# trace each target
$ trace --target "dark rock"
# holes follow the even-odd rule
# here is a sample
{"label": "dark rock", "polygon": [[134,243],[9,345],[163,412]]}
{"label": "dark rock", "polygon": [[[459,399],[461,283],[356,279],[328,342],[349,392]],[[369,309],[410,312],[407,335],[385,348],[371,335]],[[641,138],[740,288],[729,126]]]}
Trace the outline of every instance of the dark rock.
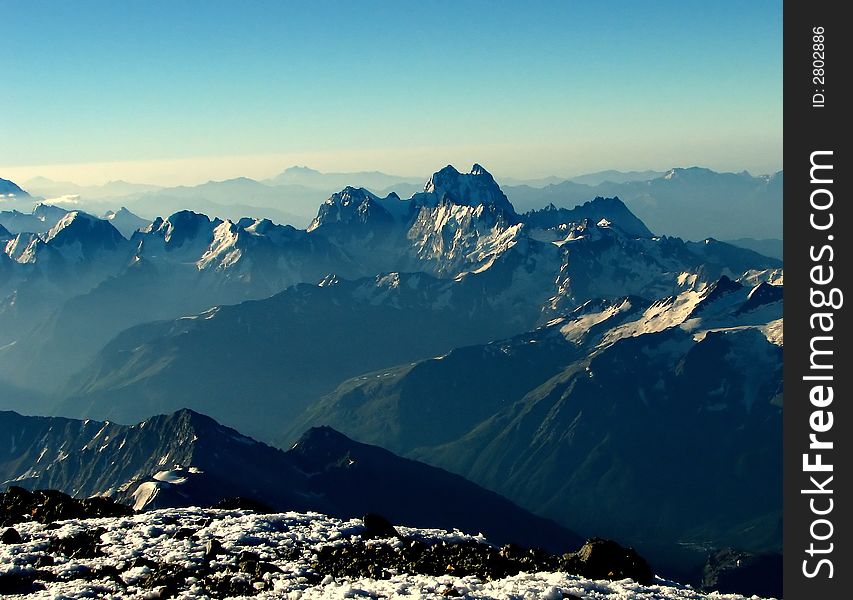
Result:
{"label": "dark rock", "polygon": [[100,543],[100,538],[104,531],[103,529],[95,529],[86,531],[68,537],[55,539],[51,540],[48,546],[48,551],[55,554],[61,554],[71,558],[93,558],[99,555],[100,551],[98,547]]}
{"label": "dark rock", "polygon": [[379,514],[368,513],[363,518],[363,522],[365,529],[362,535],[364,538],[369,539],[395,537],[399,538],[400,536],[394,526],[385,518]]}
{"label": "dark rock", "polygon": [[248,551],[241,551],[238,557],[238,562],[250,561],[254,561],[256,562],[260,560],[259,556],[256,552]]}
{"label": "dark rock", "polygon": [[0,574],[0,595],[4,595],[19,594],[24,595],[44,590],[45,586],[37,581],[38,571],[18,571]]}
{"label": "dark rock", "polygon": [[205,545],[205,558],[208,560],[223,552],[223,548],[221,544],[218,540],[214,539],[209,539]]}
{"label": "dark rock", "polygon": [[95,496],[81,501],[82,508],[86,515],[86,518],[131,516],[135,513],[134,508],[117,502],[113,499],[101,496]]}
{"label": "dark rock", "polygon": [[485,580],[497,579],[517,574],[522,571],[554,571],[559,561],[556,557],[540,550],[528,550],[518,547],[506,547],[499,549],[487,544],[470,541],[452,543],[442,542],[430,545],[418,540],[413,540],[398,549],[386,544],[368,545],[361,541],[320,548],[315,568],[318,572],[339,577],[355,577],[386,578],[397,572],[437,576],[451,574],[458,577],[475,576]]}
{"label": "dark rock", "polygon": [[234,497],[221,500],[210,507],[215,509],[236,510],[248,510],[262,514],[269,514],[275,512],[271,507],[259,501],[250,498],[240,497]]}
{"label": "dark rock", "polygon": [[23,540],[20,534],[16,529],[12,528],[7,528],[0,537],[0,541],[5,544],[19,544],[23,542]]}
{"label": "dark rock", "polygon": [[254,575],[258,569],[259,560],[256,554],[249,552],[242,552],[240,557],[238,559],[238,570],[241,572]]}
{"label": "dark rock", "polygon": [[42,523],[46,523],[63,520],[81,518],[85,518],[85,513],[81,502],[76,501],[67,494],[54,490],[39,490],[33,492],[34,502],[31,512],[32,518],[37,521]]}
{"label": "dark rock", "polygon": [[174,515],[168,514],[163,516],[160,520],[161,524],[166,526],[171,525],[175,525],[180,522],[180,518]]}
{"label": "dark rock", "polygon": [[252,596],[257,595],[258,590],[253,587],[252,582],[243,577],[235,577],[227,574],[223,575],[208,577],[202,582],[210,597],[218,598]]}
{"label": "dark rock", "polygon": [[26,521],[31,520],[31,516],[28,512],[33,501],[32,493],[24,489],[17,486],[10,486],[7,491],[0,496],[0,526],[7,526]]}
{"label": "dark rock", "polygon": [[164,598],[169,598],[177,595],[186,588],[186,579],[191,576],[195,576],[194,572],[189,570],[182,566],[170,564],[159,564],[152,572],[145,575],[140,578],[137,583],[138,587],[149,590],[159,588],[159,597]]}
{"label": "dark rock", "polygon": [[44,554],[39,556],[33,561],[32,566],[38,569],[49,566],[53,566],[55,563],[54,557],[48,554]]}
{"label": "dark rock", "polygon": [[211,518],[204,518],[197,522],[197,525],[199,529],[203,529],[209,526],[213,523],[213,519]]}
{"label": "dark rock", "polygon": [[89,566],[82,564],[77,564],[68,569],[64,569],[58,578],[61,581],[71,581],[80,579],[90,581],[96,578],[94,574],[95,570]]}
{"label": "dark rock", "polygon": [[282,572],[276,565],[260,560],[259,554],[248,551],[244,551],[240,553],[237,562],[239,571],[253,576],[254,579],[261,580],[266,573]]}
{"label": "dark rock", "polygon": [[150,569],[155,569],[159,567],[158,563],[146,557],[140,556],[133,559],[130,563],[130,568],[146,567]]}
{"label": "dark rock", "polygon": [[4,509],[21,506],[21,507],[25,507],[29,505],[33,502],[33,494],[29,490],[16,486],[9,486],[2,497],[2,502],[0,502]]}
{"label": "dark rock", "polygon": [[282,559],[286,561],[295,562],[300,558],[302,554],[302,550],[297,546],[291,546],[293,547],[276,548],[275,552],[279,559]]}
{"label": "dark rock", "polygon": [[117,567],[109,565],[105,565],[96,569],[92,569],[90,576],[90,580],[110,579],[124,589],[126,589],[127,585],[121,576],[121,572]]}
{"label": "dark rock", "polygon": [[564,554],[559,563],[560,570],[592,579],[601,579],[620,580],[626,578],[631,578],[641,584],[649,584],[653,581],[654,575],[648,563],[631,548],[624,548],[614,541],[597,538],[592,538],[585,543],[581,549],[576,552]]}
{"label": "dark rock", "polygon": [[47,524],[62,520],[73,519],[126,516],[134,513],[133,509],[105,497],[97,497],[79,500],[56,490],[39,490],[32,492],[17,486],[10,486],[6,492],[0,494],[0,527],[33,520]]}
{"label": "dark rock", "polygon": [[756,595],[764,597],[782,598],[783,566],[782,554],[753,554],[728,548],[716,552],[711,555],[703,569],[703,576],[701,586],[703,590],[727,593],[735,593],[747,596]]}
{"label": "dark rock", "polygon": [[173,533],[172,538],[180,540],[183,539],[188,539],[192,537],[197,531],[191,528],[183,527],[178,529]]}

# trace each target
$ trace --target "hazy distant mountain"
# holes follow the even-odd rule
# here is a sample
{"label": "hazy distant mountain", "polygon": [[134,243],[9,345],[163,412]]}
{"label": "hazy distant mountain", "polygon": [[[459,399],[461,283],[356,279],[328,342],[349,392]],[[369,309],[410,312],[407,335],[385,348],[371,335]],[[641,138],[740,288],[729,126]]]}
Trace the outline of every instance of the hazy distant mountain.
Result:
{"label": "hazy distant mountain", "polygon": [[[710,282],[724,274],[734,277],[780,266],[777,261],[712,240],[696,245],[673,238],[653,238],[618,200],[599,199],[567,214],[583,221],[526,227],[487,172],[476,167],[468,175],[446,168],[435,175],[425,192],[405,202],[394,196],[381,199],[362,189],[348,188],[326,201],[308,232],[290,232],[341,250],[336,264],[353,272],[406,267],[407,271],[348,281],[333,276],[316,285],[298,285],[266,300],[221,308],[172,321],[137,326],[114,338],[64,391],[63,414],[128,421],[187,404],[263,439],[275,439],[281,427],[276,419],[260,419],[261,414],[290,418],[312,400],[352,375],[444,352],[461,345],[486,341],[525,331],[595,298],[617,298],[629,294],[654,299]],[[144,258],[196,265],[222,285],[241,262],[227,241],[241,226],[186,213],[172,217],[172,223],[156,221],[133,238]],[[88,323],[71,312],[56,325]],[[79,336],[42,333],[39,340],[73,339]],[[603,217],[593,225],[589,216],[611,215],[615,224]],[[633,227],[648,237],[630,236]],[[99,300],[88,313],[98,315]],[[312,250],[302,260],[311,265]],[[41,354],[28,350],[28,359]],[[275,272],[268,266],[259,273]]]}
{"label": "hazy distant mountain", "polygon": [[167,188],[156,186],[111,182],[102,186],[81,186],[68,182],[56,182],[37,177],[36,183],[41,182],[41,189],[51,202],[69,210],[84,210],[93,214],[103,214],[125,208],[149,220],[158,216],[169,215],[182,210],[191,210],[236,221],[245,216],[270,219],[278,223],[290,223],[305,227],[325,194],[300,186],[281,186],[275,188],[247,178],[208,182],[197,186],[182,186]]}
{"label": "hazy distant mountain", "polygon": [[[83,186],[69,182],[61,182],[39,177],[29,180],[33,190],[68,209],[81,209],[98,215],[124,207],[148,219],[185,210],[189,210],[236,221],[245,216],[269,219],[277,223],[304,227],[309,223],[322,199],[348,185],[368,187],[374,192],[387,194],[394,191],[405,197],[423,190],[423,183],[416,179],[387,175],[378,172],[325,174],[305,168],[293,167],[276,178],[261,182],[243,177],[188,186],[167,187],[114,181],[100,186]],[[16,205],[15,209],[30,208]]]}
{"label": "hazy distant mountain", "polygon": [[0,211],[13,211],[30,212],[37,201],[41,199],[37,196],[32,196],[25,190],[12,181],[0,178]]}
{"label": "hazy distant mountain", "polygon": [[[76,279],[67,285],[49,287],[54,280],[62,281],[68,266],[58,261],[51,270],[32,259],[26,262],[30,245],[43,253],[53,251],[53,245],[35,237],[29,246],[16,240],[6,246],[8,251],[24,245],[21,255],[14,254],[16,277],[0,288],[8,296],[7,311],[0,310],[3,331],[15,345],[0,351],[0,376],[18,385],[47,389],[62,385],[65,377],[82,367],[107,342],[123,329],[143,322],[196,313],[216,304],[230,304],[249,299],[266,298],[294,283],[316,282],[334,269],[350,275],[344,255],[322,238],[288,226],[279,226],[265,220],[244,219],[234,224],[183,210],[165,220],[160,218],[115,246],[111,262],[92,265],[91,279]],[[22,305],[14,299],[32,298]],[[47,379],[42,375],[47,369],[53,375]],[[100,221],[116,233],[108,221]]]}
{"label": "hazy distant mountain", "polygon": [[[472,272],[487,284],[502,321],[518,329],[495,328],[491,335],[514,333],[591,298],[636,294],[654,298],[683,286],[685,272],[705,281],[723,274],[738,278],[745,270],[777,268],[778,262],[713,241],[691,245],[669,238],[651,238],[647,228],[618,199],[597,199],[572,210],[549,210],[519,216],[491,175],[478,164],[467,174],[448,166],[435,174],[420,193],[405,201],[393,194],[381,199],[364,189],[346,188],[323,203],[307,232],[261,220],[224,221],[184,210],[134,233],[130,243],[117,239],[110,224],[90,233],[111,251],[98,262],[72,267],[61,257],[56,241],[22,235],[6,244],[7,267],[17,274],[0,287],[5,299],[0,312],[6,344],[15,343],[1,351],[0,377],[20,387],[58,386],[123,329],[148,321],[197,314],[210,306],[266,298],[293,284],[318,282],[331,272],[346,280],[387,272],[423,272],[450,279]],[[55,283],[74,273],[74,282],[57,287]],[[49,379],[41,375],[48,367],[54,375]]]}
{"label": "hazy distant mountain", "polygon": [[[571,208],[597,197],[618,197],[654,231],[696,240],[712,236],[727,239],[781,237],[782,172],[770,176],[754,177],[746,173],[720,173],[695,167],[673,169],[665,173],[654,171],[602,171],[565,180],[550,178],[529,181],[509,179],[505,191],[518,212],[537,210],[551,204],[559,208]],[[423,190],[417,179],[374,172],[344,173],[324,173],[305,167],[291,167],[275,178],[259,182],[244,177],[187,187],[161,188],[116,182],[90,188],[36,178],[33,189],[48,196],[73,193],[73,204],[57,199],[65,208],[86,210],[97,215],[123,206],[148,219],[186,209],[233,220],[247,215],[300,226],[307,225],[322,198],[346,187],[366,188],[379,197],[386,197],[393,192],[401,198],[409,198]],[[30,208],[16,205],[21,210]]]}
{"label": "hazy distant mountain", "polygon": [[[505,302],[520,304],[535,296],[540,301],[517,313],[522,320],[551,294],[550,281],[559,264],[558,249],[550,243],[526,241],[515,249],[519,225],[508,230],[501,223],[517,219],[493,180],[485,173],[467,176],[456,173],[455,183],[477,176],[487,184],[484,198],[505,203],[493,216],[478,206],[458,206],[454,213],[442,216],[444,229],[457,231],[457,238],[445,248],[431,223],[434,216],[446,213],[439,202],[475,202],[444,181],[441,200],[434,191],[420,194],[418,202],[396,200],[397,206],[384,205],[397,215],[387,246],[378,247],[379,240],[367,241],[363,236],[374,234],[354,226],[343,214],[363,214],[373,200],[366,190],[352,196],[346,190],[325,202],[310,233],[262,220],[221,221],[184,210],[134,233],[130,244],[116,244],[114,260],[93,273],[93,279],[75,280],[73,285],[43,289],[65,270],[60,260],[47,278],[44,274],[53,245],[36,236],[6,245],[10,268],[18,274],[0,289],[7,300],[6,310],[0,311],[6,343],[16,343],[1,352],[0,375],[19,386],[58,386],[121,330],[142,322],[197,313],[213,305],[267,297],[293,284],[319,281],[330,272],[349,279],[403,268],[453,276],[500,258],[503,268],[492,271],[507,276],[527,262],[543,264],[525,286],[515,286]],[[385,208],[375,207],[376,215],[365,220],[368,227],[384,213],[393,220]],[[43,378],[44,369],[50,369],[53,377]],[[531,248],[515,258],[522,246]],[[15,301],[27,297],[32,299],[25,303]]]}
{"label": "hazy distant mountain", "polygon": [[86,186],[66,181],[57,181],[42,177],[35,177],[26,181],[25,185],[35,194],[50,198],[59,196],[78,195],[87,199],[114,198],[153,191],[161,188],[161,186],[146,184],[132,183],[120,180],[110,181],[104,184]]}
{"label": "hazy distant mountain", "polygon": [[134,214],[125,207],[121,207],[118,211],[108,211],[104,214],[103,218],[111,223],[125,238],[130,239],[134,233],[140,229],[149,225],[151,222]]}
{"label": "hazy distant mountain", "polygon": [[17,350],[13,347],[25,338],[35,324],[42,321],[65,300],[87,291],[105,279],[116,274],[127,264],[129,244],[110,223],[81,212],[67,212],[42,204],[30,216],[19,213],[3,213],[10,221],[27,229],[40,229],[39,234],[23,231],[16,234],[2,246],[8,276],[0,280],[0,379],[13,368],[6,360],[8,354]]}
{"label": "hazy distant mountain", "polygon": [[694,167],[685,169],[673,169],[662,176],[646,181],[604,182],[594,185],[585,185],[572,180],[538,189],[529,186],[507,187],[505,191],[517,209],[523,211],[538,209],[550,204],[560,207],[570,208],[594,197],[618,197],[653,231],[695,240],[711,237],[730,239],[745,238],[782,238],[782,171],[770,176],[754,177],[747,173],[717,173],[711,170]]}
{"label": "hazy distant mountain", "polygon": [[617,183],[623,183],[639,181],[646,181],[664,176],[665,172],[649,170],[641,171],[633,171],[625,172],[613,170],[606,170],[574,177],[568,179],[572,182],[591,186],[599,185],[606,182]]}
{"label": "hazy distant mountain", "polygon": [[767,256],[779,259],[783,258],[783,239],[768,239],[738,238],[740,239],[728,240],[728,243],[739,247],[746,248]]}
{"label": "hazy distant mountain", "polygon": [[294,166],[286,169],[278,175],[266,181],[272,185],[298,185],[321,190],[337,190],[347,186],[363,187],[378,191],[386,189],[394,191],[394,186],[399,184],[422,185],[423,178],[417,177],[408,177],[386,174],[378,171],[339,173],[325,173],[303,166]]}
{"label": "hazy distant mountain", "polygon": [[568,181],[561,181],[560,183],[547,185],[543,187],[536,187],[524,184],[515,186],[508,185],[503,188],[516,209],[520,212],[526,212],[540,209],[552,204],[558,207],[569,208],[587,201],[597,196],[606,196],[606,194],[597,194],[594,187]]}
{"label": "hazy distant mountain", "polygon": [[[209,505],[229,497],[247,497],[279,511],[317,511],[349,519],[372,511],[408,525],[482,532],[498,543],[513,542],[565,551],[582,543],[582,539],[562,527],[524,511],[503,498],[441,469],[398,457],[379,448],[357,443],[328,428],[308,430],[289,453],[267,446],[219,424],[205,416],[189,410],[156,416],[132,426],[57,418],[25,417],[9,412],[0,412],[0,482],[26,487],[58,489],[79,497],[108,493],[142,508]],[[427,497],[420,492],[425,486],[432,491]]]}
{"label": "hazy distant mountain", "polygon": [[537,187],[541,188],[549,185],[561,183],[569,178],[554,176],[546,176],[548,177],[534,178],[530,179],[510,177],[500,177],[499,180],[503,188],[522,186]]}
{"label": "hazy distant mountain", "polygon": [[419,192],[423,191],[423,183],[408,183],[402,182],[383,188],[370,188],[372,192],[373,192],[379,196],[386,196],[392,193],[392,192],[402,198],[407,198]]}
{"label": "hazy distant mountain", "polygon": [[30,194],[24,190],[22,188],[12,181],[0,178],[0,205],[1,207],[3,202],[11,198],[24,199],[29,198]]}
{"label": "hazy distant mountain", "polygon": [[268,218],[277,223],[305,226],[323,195],[303,186],[282,186],[272,187],[248,178],[242,177],[223,181],[210,181],[201,185],[166,188],[136,196],[125,201],[126,206],[137,214],[146,218],[172,214],[182,210],[189,210],[235,221],[243,217]]}
{"label": "hazy distant mountain", "polygon": [[631,181],[644,181],[658,177],[663,176],[666,172],[648,170],[644,171],[630,171],[626,172],[615,170],[606,170],[597,172],[570,177],[563,177],[551,176],[531,179],[506,177],[501,178],[501,182],[506,186],[516,187],[521,186],[536,188],[541,188],[551,185],[556,185],[568,181],[580,184],[592,186],[598,185],[607,181],[615,183],[623,183]]}
{"label": "hazy distant mountain", "polygon": [[558,208],[551,204],[541,210],[530,211],[522,217],[528,226],[539,229],[546,229],[556,228],[563,224],[574,223],[581,223],[587,220],[592,223],[597,224],[603,221],[622,230],[631,237],[640,238],[652,238],[652,234],[641,220],[631,213],[625,205],[617,198],[604,198],[598,197],[572,209]]}
{"label": "hazy distant mountain", "polygon": [[305,284],[293,287],[269,299],[218,308],[182,319],[142,325],[127,330],[107,344],[65,392],[60,414],[129,422],[186,405],[263,439],[277,439],[284,424],[313,399],[331,391],[341,381],[356,374],[445,352],[452,348],[527,329],[537,320],[539,309],[535,303],[523,308],[510,296],[502,303],[491,302],[509,291],[486,275],[471,275],[459,281],[436,279],[425,274],[392,274],[352,282],[329,279],[319,286]]}

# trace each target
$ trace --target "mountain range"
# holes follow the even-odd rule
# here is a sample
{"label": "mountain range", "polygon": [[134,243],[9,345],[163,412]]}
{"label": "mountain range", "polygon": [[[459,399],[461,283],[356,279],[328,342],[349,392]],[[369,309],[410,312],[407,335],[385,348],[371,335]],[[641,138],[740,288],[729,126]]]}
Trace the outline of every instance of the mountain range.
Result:
{"label": "mountain range", "polygon": [[121,207],[119,210],[115,211],[110,210],[105,213],[102,218],[108,221],[126,238],[130,239],[133,234],[149,225],[150,221],[144,219],[133,213],[125,207]]}
{"label": "mountain range", "polygon": [[[31,489],[56,489],[81,498],[97,495],[111,495],[132,504],[137,510],[168,507],[209,506],[228,498],[239,498],[280,511],[313,511],[343,518],[355,518],[373,512],[413,526],[481,532],[497,543],[515,543],[561,551],[580,546],[582,538],[555,523],[529,513],[501,497],[444,470],[399,457],[380,448],[355,442],[327,427],[308,430],[287,452],[260,443],[191,410],[180,410],[174,413],[156,416],[130,426],[115,423],[26,416],[0,410],[0,439],[4,440],[0,461],[0,477],[3,487],[12,484]],[[429,498],[417,491],[425,487],[431,490]]]}
{"label": "mountain range", "polygon": [[0,198],[3,198],[4,203],[16,199],[26,199],[30,197],[29,193],[23,190],[22,188],[12,181],[0,178]]}
{"label": "mountain range", "polygon": [[[782,172],[756,178],[748,173],[721,173],[697,167],[656,171],[603,171],[566,179],[551,177],[536,180],[504,179],[503,191],[520,213],[550,205],[568,209],[596,197],[618,197],[655,232],[696,240],[712,236],[721,239],[781,239]],[[52,203],[97,214],[124,206],[148,220],[182,210],[191,210],[225,219],[237,220],[247,215],[302,227],[308,224],[320,199],[346,187],[365,188],[382,198],[393,192],[405,199],[422,190],[417,178],[389,175],[381,172],[325,173],[306,167],[291,167],[274,177],[260,182],[245,177],[209,182],[195,186],[164,187],[115,181],[101,186],[83,186],[41,178],[28,179],[24,186],[35,195],[50,198]],[[29,210],[25,202],[18,201],[12,208]]]}
{"label": "mountain range", "polygon": [[[261,220],[222,221],[186,211],[153,222],[126,240],[108,223],[79,212],[66,213],[43,237],[21,232],[6,244],[7,254],[16,261],[4,317],[15,320],[17,329],[9,328],[0,374],[8,383],[50,392],[63,391],[64,406],[76,406],[79,416],[134,420],[146,417],[151,402],[161,411],[179,408],[173,403],[161,404],[163,395],[178,395],[188,368],[172,366],[171,355],[179,361],[195,354],[151,348],[157,367],[146,366],[137,337],[166,345],[173,335],[191,341],[203,328],[225,328],[216,337],[246,349],[237,355],[257,364],[260,324],[245,337],[225,325],[232,310],[186,319],[212,306],[256,299],[261,302],[232,309],[241,322],[245,311],[258,315],[269,331],[290,331],[291,302],[302,302],[318,324],[336,317],[315,298],[328,293],[352,310],[354,322],[369,323],[368,310],[383,318],[389,307],[419,315],[410,330],[429,324],[434,344],[411,344],[406,336],[398,336],[413,360],[456,347],[525,331],[588,299],[633,294],[655,298],[683,286],[686,272],[705,282],[724,274],[735,278],[749,269],[773,269],[780,263],[712,240],[697,245],[674,238],[656,238],[619,200],[598,198],[571,211],[552,209],[519,215],[489,173],[477,164],[467,175],[448,167],[437,172],[421,192],[404,201],[392,193],[382,199],[364,189],[346,188],[327,199],[306,231]],[[134,372],[115,360],[129,342],[138,350],[132,361],[151,376],[176,367],[178,386],[155,394],[141,378],[147,402],[140,402],[127,387],[127,402],[105,401],[111,412],[98,413],[96,395],[106,398],[113,394],[111,369]],[[286,416],[303,408],[304,401],[280,401],[284,398],[311,398],[355,373],[345,360],[333,362],[340,376],[317,374],[325,389],[301,380],[299,386],[269,395],[264,382],[258,390]],[[321,330],[317,328],[291,339],[294,350],[277,340],[268,358],[306,351]],[[267,440],[274,432],[256,430],[249,422],[231,423]],[[234,353],[208,346],[210,365]],[[234,394],[235,383],[224,385],[209,400]],[[381,362],[354,361],[363,371],[381,367]],[[396,282],[402,278],[411,297],[403,300]],[[26,294],[40,300],[23,306],[14,300]],[[467,316],[473,306],[483,306],[476,314],[488,327]],[[13,338],[29,323],[36,323],[32,334]],[[154,320],[177,317],[174,324],[143,325]],[[73,282],[47,287],[50,280],[67,280],[73,271]],[[141,325],[107,345],[122,329]],[[136,413],[124,414],[122,405],[137,406]],[[355,283],[331,287],[329,283],[350,279]],[[228,415],[212,410],[212,416],[227,420]],[[215,369],[224,376],[234,369]],[[303,282],[307,287],[285,289]]]}
{"label": "mountain range", "polygon": [[101,185],[90,185],[86,186],[67,181],[57,181],[44,177],[34,177],[24,182],[24,187],[33,195],[48,198],[53,198],[65,196],[78,196],[90,199],[107,199],[154,191],[162,188],[162,186],[129,182],[121,180],[113,180]]}
{"label": "mountain range", "polygon": [[28,233],[45,234],[51,230],[68,211],[60,207],[38,202],[29,214],[15,210],[0,212],[0,225],[9,233]]}
{"label": "mountain range", "polygon": [[593,531],[627,540],[654,557],[667,539],[699,550],[724,544],[762,552],[781,548],[781,425],[782,411],[781,288],[763,282],[751,287],[723,277],[716,282],[653,302],[636,297],[590,302],[532,332],[487,344],[454,349],[446,355],[349,380],[315,405],[294,424],[294,432],[316,423],[328,424],[353,437],[454,471],[585,534]]}
{"label": "mountain range", "polygon": [[[281,173],[263,182],[272,185],[297,185],[319,190],[338,190],[348,186],[369,188],[377,193],[395,191],[402,195],[413,186],[422,188],[422,179],[418,177],[407,177],[387,174],[378,171],[346,172],[335,173],[323,172],[304,166],[294,166],[286,169]],[[412,190],[413,193],[420,190]]]}
{"label": "mountain range", "polygon": [[[522,212],[487,170],[476,163],[468,173],[444,166],[410,197],[350,186],[328,195],[304,230],[258,218],[222,219],[186,210],[140,222],[128,211],[101,220],[87,213],[38,207],[33,213],[0,214],[0,385],[7,398],[2,408],[130,424],[187,407],[260,440],[288,448],[307,431],[344,445],[336,432],[462,476],[532,512],[586,535],[607,535],[642,548],[658,564],[683,570],[704,562],[704,551],[731,546],[755,553],[780,549],[782,261],[708,237],[695,242],[662,235],[616,196],[587,196],[570,209],[555,202]],[[660,201],[692,203],[691,190],[713,188],[719,174],[688,169],[641,181],[613,184],[652,191]],[[782,179],[728,174],[731,190],[757,190],[750,211],[760,206],[769,223],[778,215],[769,191]],[[289,177],[318,177],[300,170]]]}

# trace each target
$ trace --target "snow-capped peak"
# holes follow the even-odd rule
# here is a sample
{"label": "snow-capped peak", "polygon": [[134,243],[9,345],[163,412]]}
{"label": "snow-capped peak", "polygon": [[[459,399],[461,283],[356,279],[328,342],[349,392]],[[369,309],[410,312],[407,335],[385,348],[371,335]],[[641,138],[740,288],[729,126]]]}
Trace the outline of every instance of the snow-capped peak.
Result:
{"label": "snow-capped peak", "polygon": [[166,242],[179,246],[183,244],[186,240],[195,238],[202,230],[208,233],[214,229],[222,223],[221,219],[216,218],[212,220],[206,215],[185,210],[172,214],[166,221],[160,221],[158,229]]}
{"label": "snow-capped peak", "polygon": [[48,232],[45,238],[45,241],[49,242],[56,238],[65,230],[73,225],[75,221],[80,222],[80,220],[84,220],[88,215],[78,211],[73,211],[65,214]]}
{"label": "snow-capped peak", "polygon": [[39,220],[43,222],[54,221],[60,218],[69,212],[57,206],[41,202],[33,208],[32,214]]}
{"label": "snow-capped peak", "polygon": [[516,214],[513,207],[492,176],[485,168],[475,163],[469,173],[460,173],[452,165],[448,165],[432,175],[424,187],[424,193],[434,196],[433,204],[446,200],[454,204],[466,206],[473,206],[484,205],[493,206],[511,214]]}
{"label": "snow-capped peak", "polygon": [[666,180],[672,180],[678,178],[684,178],[688,177],[692,178],[713,176],[715,172],[703,167],[693,166],[691,167],[678,167],[670,169],[662,178]]}
{"label": "snow-capped peak", "polygon": [[470,174],[475,175],[487,175],[491,176],[480,164],[476,163],[471,168]]}
{"label": "snow-capped peak", "polygon": [[15,183],[13,181],[0,178],[0,197],[14,197],[25,198],[30,196],[28,193]]}
{"label": "snow-capped peak", "polygon": [[110,210],[105,213],[104,217],[108,220],[113,220],[118,217],[125,215],[134,215],[126,207],[122,207],[117,211]]}
{"label": "snow-capped peak", "polygon": [[109,222],[80,211],[72,211],[64,214],[59,220],[48,232],[45,237],[45,241],[55,246],[60,246],[75,242],[101,245],[108,244],[115,245],[121,237],[119,233]]}
{"label": "snow-capped peak", "polygon": [[306,230],[311,232],[325,225],[336,224],[359,223],[363,225],[373,221],[384,222],[393,222],[393,217],[383,206],[380,198],[364,188],[347,187],[332,195],[321,205],[317,216]]}

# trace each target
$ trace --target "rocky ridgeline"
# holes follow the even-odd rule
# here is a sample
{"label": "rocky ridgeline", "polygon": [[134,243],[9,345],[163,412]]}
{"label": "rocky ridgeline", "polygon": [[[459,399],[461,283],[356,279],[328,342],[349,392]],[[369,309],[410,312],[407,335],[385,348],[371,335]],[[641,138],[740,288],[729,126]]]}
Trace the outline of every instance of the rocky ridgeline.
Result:
{"label": "rocky ridgeline", "polygon": [[[435,576],[474,577],[486,582],[524,573],[560,571],[590,579],[632,580],[649,585],[655,577],[644,558],[610,540],[589,539],[579,551],[561,555],[510,545],[496,547],[474,538],[450,538],[418,533],[405,536],[380,515],[365,515],[361,525],[342,529],[343,535],[325,543],[307,539],[286,545],[255,535],[254,547],[235,545],[209,534],[227,519],[261,508],[260,504],[233,499],[221,504],[231,510],[194,509],[190,516],[159,510],[145,536],[162,538],[157,544],[171,544],[186,548],[187,561],[164,560],[163,554],[134,552],[116,560],[115,544],[132,544],[120,529],[131,527],[145,516],[107,498],[79,500],[55,491],[28,491],[14,486],[0,496],[0,522],[5,528],[0,546],[11,558],[0,572],[0,594],[25,594],[60,586],[83,585],[99,594],[134,594],[155,591],[162,597],[171,597],[191,589],[209,597],[250,596],[272,591],[272,582],[297,564],[302,585],[316,585],[336,579],[386,579],[399,574]],[[462,595],[449,587],[443,595]],[[80,521],[115,516],[113,520]]]}
{"label": "rocky ridgeline", "polygon": [[0,493],[0,526],[5,527],[26,521],[34,521],[46,524],[62,520],[126,516],[134,513],[133,509],[106,497],[99,496],[78,500],[62,492],[54,490],[38,490],[33,492],[17,486],[10,486],[5,493]]}
{"label": "rocky ridgeline", "polygon": [[357,541],[322,548],[318,554],[317,568],[319,572],[338,577],[358,577],[387,578],[399,572],[436,576],[450,574],[461,577],[474,576],[482,580],[502,579],[523,572],[563,572],[591,579],[621,580],[629,577],[642,584],[650,584],[654,578],[648,563],[632,549],[627,549],[612,541],[595,538],[587,541],[579,551],[557,556],[538,549],[530,549],[509,545],[498,548],[487,544],[470,541],[432,544],[419,540],[403,540],[403,546],[392,544],[370,545]]}
{"label": "rocky ridgeline", "polygon": [[[620,579],[630,578],[642,584],[652,583],[654,575],[647,562],[632,549],[622,547],[615,542],[596,538],[590,539],[576,552],[555,555],[540,549],[527,549],[511,544],[499,548],[482,542],[471,541],[431,544],[427,541],[402,537],[391,524],[381,516],[368,514],[363,519],[365,526],[359,540],[321,548],[318,553],[317,569],[322,573],[338,577],[362,577],[385,578],[397,572],[437,576],[450,573],[459,576],[475,576],[483,580],[502,579],[522,572],[561,571],[592,579]],[[368,544],[363,540],[372,538],[397,539],[393,544]]]}

